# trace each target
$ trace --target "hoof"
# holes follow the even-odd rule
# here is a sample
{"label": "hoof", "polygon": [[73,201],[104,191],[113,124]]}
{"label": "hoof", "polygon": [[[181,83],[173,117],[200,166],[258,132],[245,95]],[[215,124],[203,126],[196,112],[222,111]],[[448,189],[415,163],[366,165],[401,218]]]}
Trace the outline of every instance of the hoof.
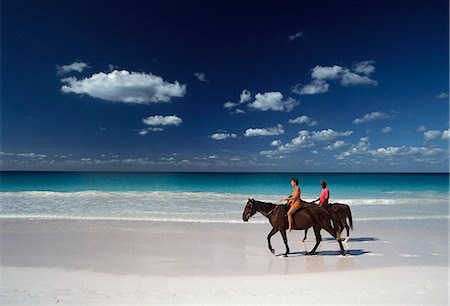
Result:
{"label": "hoof", "polygon": [[317,252],[307,252],[307,255],[310,256],[317,255]]}
{"label": "hoof", "polygon": [[283,258],[287,258],[289,256],[287,254],[283,254],[282,256]]}
{"label": "hoof", "polygon": [[301,242],[305,242],[306,239],[302,239]]}
{"label": "hoof", "polygon": [[270,249],[271,253],[274,254],[275,254],[275,250],[274,249]]}
{"label": "hoof", "polygon": [[346,256],[345,252],[341,252],[340,255],[342,256]]}
{"label": "hoof", "polygon": [[345,237],[347,238],[342,242],[347,243],[348,243],[349,239],[349,237]]}

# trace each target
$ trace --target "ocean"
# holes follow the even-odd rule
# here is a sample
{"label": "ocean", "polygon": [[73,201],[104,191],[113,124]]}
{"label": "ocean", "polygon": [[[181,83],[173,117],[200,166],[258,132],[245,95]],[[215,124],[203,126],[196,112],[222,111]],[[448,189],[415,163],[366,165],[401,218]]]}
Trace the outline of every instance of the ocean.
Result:
{"label": "ocean", "polygon": [[[350,205],[354,220],[362,222],[372,220],[449,219],[449,174],[393,174],[369,173],[365,174],[335,173],[152,173],[94,172],[0,172],[0,218],[20,218],[41,219],[50,218],[104,220],[144,220],[168,222],[214,222],[241,223],[242,212],[248,198],[254,198],[262,201],[275,202],[291,194],[290,177],[298,177],[303,199],[309,201],[318,198],[321,190],[320,179],[327,180],[330,193],[330,203],[344,203]],[[266,219],[259,214],[249,221],[256,223],[266,223]]]}

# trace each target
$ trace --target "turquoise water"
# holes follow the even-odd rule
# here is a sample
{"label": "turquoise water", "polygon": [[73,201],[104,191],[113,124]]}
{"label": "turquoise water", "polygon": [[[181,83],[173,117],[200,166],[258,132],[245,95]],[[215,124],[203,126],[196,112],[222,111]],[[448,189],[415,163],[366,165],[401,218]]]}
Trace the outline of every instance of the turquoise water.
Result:
{"label": "turquoise water", "polygon": [[[297,177],[302,191],[302,199],[311,200],[318,198],[321,188],[319,183],[321,179],[327,179],[331,195],[331,201],[350,204],[355,218],[361,220],[384,219],[448,218],[449,182],[449,174],[382,174],[292,173],[111,173],[79,172],[2,172],[0,175],[1,217],[120,219],[138,219],[167,221],[218,222],[240,222],[241,213],[248,197],[252,197],[265,201],[274,202],[291,193],[290,178]],[[256,217],[256,222],[265,222],[261,217]]]}

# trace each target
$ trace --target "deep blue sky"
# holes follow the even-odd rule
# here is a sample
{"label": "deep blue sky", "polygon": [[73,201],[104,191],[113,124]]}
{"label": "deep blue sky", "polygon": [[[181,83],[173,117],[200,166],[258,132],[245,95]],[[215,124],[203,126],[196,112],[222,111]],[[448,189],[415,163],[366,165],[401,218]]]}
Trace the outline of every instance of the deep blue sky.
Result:
{"label": "deep blue sky", "polygon": [[[3,0],[1,11],[1,169],[8,170],[276,171],[448,171],[449,85],[448,1],[119,1],[39,1]],[[167,125],[145,124],[142,119],[157,115],[166,116]],[[230,109],[223,106],[227,102],[238,103],[243,89],[250,92],[248,99]],[[80,71],[70,70],[74,62],[84,66]],[[155,97],[155,90],[163,90],[163,98]],[[166,83],[155,85],[151,82],[163,79]],[[72,83],[61,80],[72,77]],[[296,124],[288,122],[299,117]]]}

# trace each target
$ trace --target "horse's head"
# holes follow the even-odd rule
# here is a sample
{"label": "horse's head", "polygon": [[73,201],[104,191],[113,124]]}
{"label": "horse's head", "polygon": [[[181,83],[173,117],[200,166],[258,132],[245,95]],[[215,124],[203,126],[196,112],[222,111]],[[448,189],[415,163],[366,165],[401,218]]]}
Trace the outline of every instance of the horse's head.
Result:
{"label": "horse's head", "polygon": [[243,212],[242,218],[244,222],[247,222],[251,216],[253,216],[257,211],[255,205],[255,200],[253,199],[248,199],[248,202],[247,202]]}

